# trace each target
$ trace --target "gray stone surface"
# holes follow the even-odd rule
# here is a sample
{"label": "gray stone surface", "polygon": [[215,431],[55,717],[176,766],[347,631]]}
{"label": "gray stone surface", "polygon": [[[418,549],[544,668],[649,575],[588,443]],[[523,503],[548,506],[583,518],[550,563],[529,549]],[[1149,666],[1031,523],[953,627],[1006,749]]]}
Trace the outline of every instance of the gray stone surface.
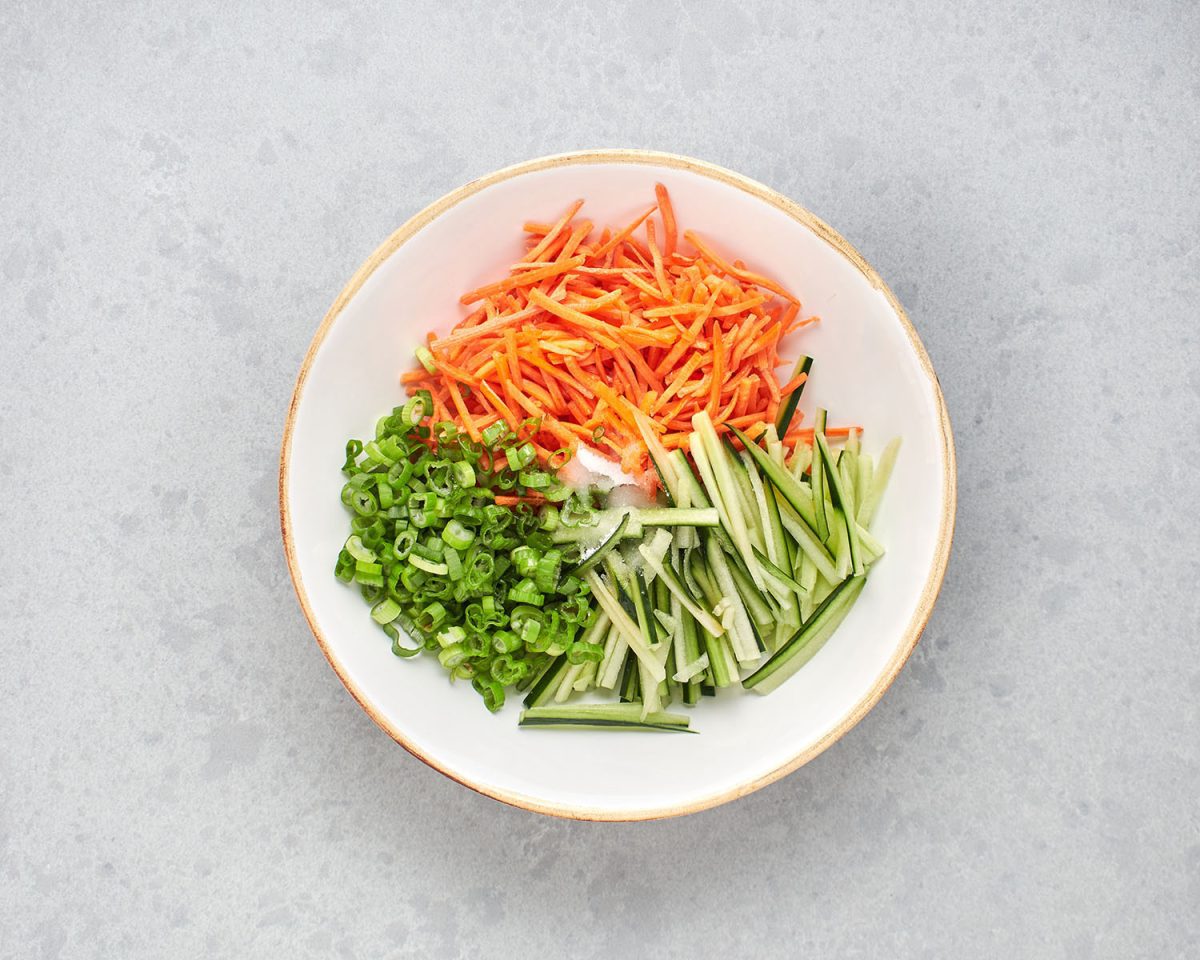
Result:
{"label": "gray stone surface", "polygon": [[[239,5],[198,2],[165,4],[8,3],[0,14],[0,678],[0,957],[395,957],[1179,957],[1200,955],[1200,669],[1197,653],[1200,233],[1200,7],[1192,3],[905,3],[591,4]],[[818,761],[749,799],[684,820],[631,826],[559,822],[507,808],[454,785],[394,746],[350,700],[310,639],[290,589],[277,537],[276,450],[293,377],[318,319],[354,268],[399,222],[458,183],[512,161],[573,148],[622,144],[693,154],[744,172],[793,196],[843,231],[896,287],[933,355],[955,423],[961,476],[957,545],[941,601],[916,655],[873,714]]]}

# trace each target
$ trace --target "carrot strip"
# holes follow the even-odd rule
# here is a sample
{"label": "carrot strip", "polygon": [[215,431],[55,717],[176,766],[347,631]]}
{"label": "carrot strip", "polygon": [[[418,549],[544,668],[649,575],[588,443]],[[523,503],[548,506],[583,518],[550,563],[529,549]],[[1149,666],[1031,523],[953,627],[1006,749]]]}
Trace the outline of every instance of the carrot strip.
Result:
{"label": "carrot strip", "polygon": [[542,256],[553,241],[563,230],[582,206],[585,200],[579,199],[570,206],[567,211],[547,232],[540,243],[530,250],[522,260],[526,261],[536,261]]}
{"label": "carrot strip", "polygon": [[446,384],[455,408],[471,439],[477,443],[481,441],[481,432],[475,423],[465,404],[457,384],[452,378],[446,378]]}
{"label": "carrot strip", "polygon": [[720,268],[724,272],[748,283],[768,289],[790,301],[797,302],[795,297],[778,283],[758,274],[737,267],[724,261],[701,241],[693,231],[686,231],[683,236],[706,257]]}
{"label": "carrot strip", "polygon": [[434,346],[445,348],[490,333],[507,326],[524,321],[536,315],[536,308],[527,308],[510,314],[497,317],[493,320],[486,321],[476,326],[456,331],[441,339],[434,341]]}
{"label": "carrot strip", "polygon": [[707,408],[710,416],[716,416],[720,398],[721,385],[723,381],[725,357],[724,339],[718,327],[713,333],[713,357],[712,380]]}
{"label": "carrot strip", "polygon": [[514,330],[510,327],[504,331],[504,339],[508,369],[514,381],[518,387],[524,387],[520,369],[519,355],[517,349],[516,335]]}
{"label": "carrot strip", "polygon": [[655,193],[658,206],[663,223],[664,233],[663,256],[669,258],[675,250],[677,239],[677,229],[675,216],[666,187],[659,182],[655,187]]}
{"label": "carrot strip", "polygon": [[540,505],[546,502],[545,497],[535,492],[529,491],[523,496],[503,494],[497,494],[494,498],[494,503],[499,506],[513,507],[523,503],[534,505]]}
{"label": "carrot strip", "polygon": [[642,214],[620,231],[602,243],[600,247],[594,252],[592,259],[597,259],[605,257],[626,240],[655,210],[657,206],[653,205]]}

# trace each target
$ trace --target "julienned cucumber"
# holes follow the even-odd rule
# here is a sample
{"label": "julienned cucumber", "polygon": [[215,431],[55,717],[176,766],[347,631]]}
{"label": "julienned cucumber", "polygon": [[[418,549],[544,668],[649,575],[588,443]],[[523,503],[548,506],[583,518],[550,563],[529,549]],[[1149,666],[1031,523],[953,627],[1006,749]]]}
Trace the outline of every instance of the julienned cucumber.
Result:
{"label": "julienned cucumber", "polygon": [[743,687],[765,694],[775,689],[813,658],[849,612],[866,582],[865,576],[857,576],[842,582],[830,594],[795,635],[782,645],[770,659],[751,675],[743,680]]}
{"label": "julienned cucumber", "polygon": [[[867,528],[894,464],[898,445],[890,443],[877,466],[861,449],[854,431],[843,448],[834,448],[826,433],[824,411],[818,416],[812,447],[801,445],[789,456],[770,427],[761,445],[728,424],[723,437],[706,414],[697,414],[689,441],[695,465],[681,449],[655,451],[656,468],[671,492],[671,506],[598,510],[591,534],[559,529],[553,532],[565,545],[601,541],[574,570],[587,583],[603,619],[587,631],[587,643],[600,652],[600,663],[582,664],[559,655],[530,689],[521,726],[586,727],[684,731],[680,717],[665,713],[672,701],[691,706],[716,688],[743,685],[762,694],[773,690],[814,657],[848,614],[863,588],[869,567],[883,555],[883,547]],[[618,696],[620,703],[578,704],[567,702],[576,692],[594,688]]]}
{"label": "julienned cucumber", "polygon": [[523,711],[518,724],[525,727],[544,726],[572,726],[693,733],[690,729],[690,718],[685,715],[656,711],[643,716],[640,703],[603,703],[529,708]]}
{"label": "julienned cucumber", "polygon": [[852,498],[852,490],[845,487],[838,467],[832,456],[826,439],[822,431],[815,431],[814,442],[821,452],[821,461],[828,480],[834,506],[840,509],[848,541],[851,565],[855,576],[863,575],[864,568],[857,530],[855,505]]}
{"label": "julienned cucumber", "polygon": [[[822,455],[819,447],[815,442],[812,448],[811,477],[815,531],[822,542],[827,542],[830,534],[825,507],[825,473],[822,463]],[[827,424],[827,411],[823,408],[817,410],[815,417],[814,434],[818,433],[823,434]]]}
{"label": "julienned cucumber", "polygon": [[568,666],[566,656],[560,656],[548,665],[530,689],[524,699],[523,704],[526,708],[537,706],[549,702],[553,697],[562,678]]}

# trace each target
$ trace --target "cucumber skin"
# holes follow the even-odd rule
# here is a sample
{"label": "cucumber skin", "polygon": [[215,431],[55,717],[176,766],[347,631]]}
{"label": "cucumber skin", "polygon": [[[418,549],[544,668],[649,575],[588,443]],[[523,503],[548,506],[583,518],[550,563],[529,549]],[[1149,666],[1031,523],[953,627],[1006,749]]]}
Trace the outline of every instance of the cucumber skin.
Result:
{"label": "cucumber skin", "polygon": [[847,579],[830,595],[806,625],[757,671],[743,681],[743,687],[762,694],[770,693],[795,673],[815,656],[849,613],[865,585],[866,576]]}

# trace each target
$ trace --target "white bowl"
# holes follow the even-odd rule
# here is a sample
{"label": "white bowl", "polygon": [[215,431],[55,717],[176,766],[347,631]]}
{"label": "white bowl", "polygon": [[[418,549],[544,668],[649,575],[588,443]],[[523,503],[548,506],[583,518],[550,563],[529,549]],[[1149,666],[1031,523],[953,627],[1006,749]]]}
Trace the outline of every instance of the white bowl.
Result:
{"label": "white bowl", "polygon": [[[756,182],[705,163],[672,155],[626,150],[577,153],[534,160],[489,175],[455,190],[412,218],[383,243],[350,280],[318,328],[298,377],[285,430],[280,467],[281,524],[288,564],[307,621],[339,678],[377,724],[414,755],[466,786],[525,809],[580,819],[631,820],[687,814],[745,795],[799,767],[843,735],[880,699],[914,647],[936,600],[950,552],[955,510],[955,463],[950,427],[937,379],[917,334],[881,278],[841,236],[798,205]],[[522,255],[521,224],[528,219],[553,220],[574,198],[587,198],[583,213],[599,225],[625,222],[650,201],[657,181],[668,186],[679,221],[789,287],[822,322],[799,333],[784,355],[811,354],[815,365],[801,405],[810,418],[814,405],[828,407],[833,421],[863,424],[865,449],[877,451],[893,435],[903,437],[901,455],[872,531],[888,547],[850,616],[815,658],[775,692],[765,697],[738,691],[703,701],[690,713],[700,736],[517,728],[518,696],[498,715],[488,714],[468,684],[451,685],[434,658],[396,659],[357,592],[333,578],[334,559],[349,530],[340,496],[344,441],[371,432],[377,417],[400,401],[399,372],[412,366],[413,350],[431,328],[443,333],[464,315],[457,296],[487,280]]]}

